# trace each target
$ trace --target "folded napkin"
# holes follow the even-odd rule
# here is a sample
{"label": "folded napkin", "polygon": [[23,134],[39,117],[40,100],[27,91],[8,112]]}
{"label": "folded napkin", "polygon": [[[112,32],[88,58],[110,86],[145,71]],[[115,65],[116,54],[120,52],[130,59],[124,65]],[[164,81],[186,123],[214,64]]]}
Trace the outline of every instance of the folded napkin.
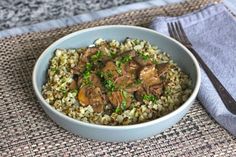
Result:
{"label": "folded napkin", "polygon": [[[174,22],[178,20],[182,23],[184,29],[194,48],[198,53],[233,97],[236,99],[236,20],[226,8],[223,4],[212,4],[201,10],[185,15],[177,17],[156,17],[150,27],[163,34],[169,35],[167,27],[167,22]],[[199,93],[198,98],[207,110],[216,121],[235,136],[236,136],[236,115],[229,112],[223,103],[211,82],[204,71],[201,68],[202,81]]]}

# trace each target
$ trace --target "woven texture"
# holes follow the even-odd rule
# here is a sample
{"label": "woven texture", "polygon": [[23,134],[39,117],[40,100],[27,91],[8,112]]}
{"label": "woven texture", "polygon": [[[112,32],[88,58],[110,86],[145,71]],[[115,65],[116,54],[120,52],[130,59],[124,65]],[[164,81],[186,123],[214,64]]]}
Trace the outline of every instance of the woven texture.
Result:
{"label": "woven texture", "polygon": [[31,33],[19,36],[7,38],[0,40],[0,136],[0,156],[170,156],[236,156],[236,138],[231,135],[220,126],[212,119],[209,116],[198,102],[195,103],[187,115],[177,124],[163,133],[146,139],[132,142],[122,143],[111,143],[88,140],[74,135],[55,124],[45,113],[37,101],[33,91],[31,80],[31,76],[34,64],[40,53],[53,42],[66,34],[82,29],[101,25],[114,24],[119,24],[148,26],[154,16],[161,15],[166,15],[175,16],[196,10],[212,2],[218,3],[218,0],[196,0],[189,1],[179,4],[130,12],[83,24],[43,32]]}

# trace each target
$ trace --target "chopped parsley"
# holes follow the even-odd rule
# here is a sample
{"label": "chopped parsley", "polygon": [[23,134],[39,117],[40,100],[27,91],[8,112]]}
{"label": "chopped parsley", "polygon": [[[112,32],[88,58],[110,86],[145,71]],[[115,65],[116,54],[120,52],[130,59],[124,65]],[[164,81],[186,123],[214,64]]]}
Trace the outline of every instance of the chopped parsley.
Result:
{"label": "chopped parsley", "polygon": [[157,60],[153,60],[152,63],[158,65],[159,63]]}
{"label": "chopped parsley", "polygon": [[67,95],[67,91],[65,87],[61,87],[60,90],[63,94],[65,97]]}
{"label": "chopped parsley", "polygon": [[147,60],[151,57],[147,54],[146,54],[142,51],[138,51],[138,55],[144,60]]}
{"label": "chopped parsley", "polygon": [[123,98],[121,105],[121,109],[124,110],[126,110],[127,104],[127,95],[128,93],[126,91],[122,90],[121,91]]}
{"label": "chopped parsley", "polygon": [[97,74],[97,76],[101,77],[99,78],[108,79],[112,79],[113,78],[113,74],[109,71],[107,73],[100,71],[98,71]]}
{"label": "chopped parsley", "polygon": [[143,97],[143,100],[149,101],[150,103],[150,101],[155,103],[157,100],[157,98],[153,95],[149,94],[145,94]]}
{"label": "chopped parsley", "polygon": [[142,80],[138,79],[136,81],[135,79],[135,84],[141,84],[142,82]]}
{"label": "chopped parsley", "polygon": [[91,78],[91,74],[92,64],[90,63],[86,63],[85,70],[83,73],[83,79],[85,83],[86,84],[90,84],[91,83],[90,76]]}
{"label": "chopped parsley", "polygon": [[104,84],[105,88],[109,91],[114,91],[115,89],[115,85],[113,81],[109,80],[104,80]]}
{"label": "chopped parsley", "polygon": [[56,74],[60,73],[59,72],[59,69],[54,67],[52,67],[51,70],[53,72]]}
{"label": "chopped parsley", "polygon": [[121,104],[121,108],[122,110],[126,110],[127,103],[126,100],[123,100]]}
{"label": "chopped parsley", "polygon": [[90,82],[91,72],[89,71],[85,71],[83,74],[83,79],[85,83],[85,84],[89,84]]}
{"label": "chopped parsley", "polygon": [[118,60],[116,60],[115,65],[116,63],[117,71],[119,74],[122,74],[122,66],[121,68],[122,64],[123,64],[127,63],[132,60],[132,57],[130,55],[126,55],[124,56]]}
{"label": "chopped parsley", "polygon": [[120,60],[121,63],[126,63],[132,60],[132,59],[131,55],[127,55],[123,56]]}
{"label": "chopped parsley", "polygon": [[122,74],[122,67],[121,69],[122,62],[119,60],[118,59],[115,63],[117,68],[117,72],[120,74]]}
{"label": "chopped parsley", "polygon": [[115,110],[116,113],[120,113],[121,112],[121,108],[118,106]]}
{"label": "chopped parsley", "polygon": [[114,51],[110,51],[109,56],[112,58],[116,56],[116,52]]}
{"label": "chopped parsley", "polygon": [[91,61],[95,62],[96,61],[97,61],[102,57],[103,53],[102,51],[97,51],[96,54],[92,55],[91,57]]}

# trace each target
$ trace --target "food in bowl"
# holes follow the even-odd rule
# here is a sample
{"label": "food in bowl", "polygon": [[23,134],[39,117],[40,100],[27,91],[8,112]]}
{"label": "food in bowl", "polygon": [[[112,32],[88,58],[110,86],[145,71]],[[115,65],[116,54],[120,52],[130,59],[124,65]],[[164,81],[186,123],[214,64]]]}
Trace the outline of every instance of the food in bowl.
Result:
{"label": "food in bowl", "polygon": [[173,61],[167,53],[162,51],[148,42],[143,40],[126,38],[122,43],[115,40],[106,40],[100,39],[96,40],[94,44],[85,48],[67,49],[57,49],[54,56],[51,60],[48,72],[48,78],[46,83],[43,87],[42,94],[46,101],[55,108],[68,116],[85,122],[106,125],[127,125],[140,123],[152,120],[168,114],[177,108],[186,101],[192,92],[191,84],[191,80],[188,75],[183,72]]}

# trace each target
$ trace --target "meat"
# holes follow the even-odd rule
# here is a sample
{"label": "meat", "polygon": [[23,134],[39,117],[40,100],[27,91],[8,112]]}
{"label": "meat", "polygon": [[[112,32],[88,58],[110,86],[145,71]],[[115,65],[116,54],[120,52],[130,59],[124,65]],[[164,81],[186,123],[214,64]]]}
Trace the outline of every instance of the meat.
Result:
{"label": "meat", "polygon": [[[104,55],[100,56],[96,53],[99,51],[107,51],[107,45],[105,44],[98,47],[100,48],[94,47],[87,48],[82,56],[80,56],[80,60],[78,66],[74,67],[75,71],[83,72],[85,70],[85,66],[87,62],[92,60],[92,55],[99,56],[99,62],[102,62],[102,64],[96,64],[98,60],[95,60],[92,65],[94,67],[90,69],[90,84],[84,86],[80,88],[78,95],[78,100],[82,106],[86,106],[91,105],[95,112],[102,112],[105,110],[105,106],[109,101],[114,108],[125,106],[125,109],[129,107],[132,101],[132,96],[138,101],[143,101],[144,95],[149,94],[159,97],[163,92],[163,83],[160,77],[166,73],[169,68],[169,64],[167,63],[160,64],[156,66],[152,62],[147,56],[141,55],[137,53],[133,50],[122,53],[115,57],[114,60],[110,60],[109,56]],[[77,81],[73,81],[70,85],[70,89],[74,89],[80,86],[83,79],[81,76]],[[97,74],[99,74],[99,78]]]}
{"label": "meat", "polygon": [[92,85],[88,85],[81,88],[80,89],[78,95],[78,99],[80,103],[82,106],[86,106],[90,105],[92,106],[94,111],[97,112],[102,112],[104,108],[104,105],[106,102],[105,98],[102,92],[102,85],[99,78],[94,74],[91,74],[90,79]]}
{"label": "meat", "polygon": [[69,89],[73,90],[76,89],[77,85],[76,81],[74,80],[70,83],[69,88]]}
{"label": "meat", "polygon": [[117,77],[115,81],[114,82],[118,87],[125,88],[134,82],[134,80],[133,80],[131,75],[129,74],[125,75],[124,75]]}
{"label": "meat", "polygon": [[105,65],[105,67],[101,70],[105,73],[110,73],[111,74],[113,78],[117,78],[119,75],[117,71],[116,65],[111,61],[108,61]]}
{"label": "meat", "polygon": [[102,86],[101,82],[99,78],[96,74],[93,73],[92,75],[91,73],[90,80],[93,85],[93,86],[97,87],[102,88]]}
{"label": "meat", "polygon": [[96,47],[91,47],[86,49],[81,57],[81,60],[85,62],[88,62],[89,57],[95,54],[96,54],[96,53],[99,49]]}
{"label": "meat", "polygon": [[134,60],[141,66],[151,65],[153,63],[149,60],[145,60],[139,56],[135,56],[137,57],[134,57]]}
{"label": "meat", "polygon": [[157,69],[159,77],[160,76],[164,75],[168,70],[170,68],[170,64],[168,63],[160,63],[162,64],[158,64]]}
{"label": "meat", "polygon": [[116,92],[111,92],[108,96],[109,100],[112,104],[115,108],[116,107],[121,106],[122,102],[125,102],[126,108],[129,108],[130,105],[132,100],[131,97],[132,96],[128,93],[126,93],[125,97],[123,93],[121,92],[123,91],[114,91]]}
{"label": "meat", "polygon": [[[138,91],[137,90],[136,97],[142,97],[145,93],[150,94],[154,95],[158,97],[162,94],[162,86],[163,88],[162,82],[159,76],[157,69],[156,70],[155,65],[148,65],[144,67],[143,68],[140,72],[139,78],[143,81],[143,86],[144,90],[143,89]],[[145,92],[143,91],[145,90]]]}
{"label": "meat", "polygon": [[163,90],[163,84],[157,84],[150,87],[150,93],[155,96],[158,97],[162,94]]}
{"label": "meat", "polygon": [[138,63],[135,61],[133,60],[129,62],[130,63],[125,64],[125,72],[128,73],[132,74],[133,75],[137,75],[137,73],[140,67]]}
{"label": "meat", "polygon": [[161,82],[160,78],[155,67],[155,65],[146,65],[148,66],[144,66],[142,70],[141,69],[140,74],[139,76],[142,81],[143,81],[143,85],[146,87],[149,87],[155,84],[160,84]]}

